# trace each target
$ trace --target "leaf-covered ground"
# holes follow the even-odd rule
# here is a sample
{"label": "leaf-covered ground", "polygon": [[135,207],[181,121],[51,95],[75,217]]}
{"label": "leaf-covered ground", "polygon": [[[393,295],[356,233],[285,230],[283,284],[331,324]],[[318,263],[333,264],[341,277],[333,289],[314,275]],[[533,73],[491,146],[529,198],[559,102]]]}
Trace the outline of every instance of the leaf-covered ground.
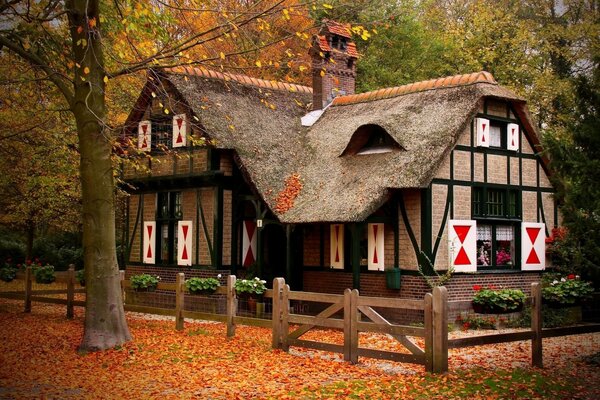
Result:
{"label": "leaf-covered ground", "polygon": [[[35,303],[31,314],[22,313],[23,302],[0,299],[0,399],[44,398],[137,399],[155,398],[166,399],[235,399],[260,398],[283,399],[359,398],[363,399],[500,398],[545,398],[550,399],[579,398],[600,399],[600,366],[585,362],[582,357],[600,352],[600,334],[581,335],[544,340],[544,369],[530,369],[530,346],[527,341],[450,351],[450,373],[442,375],[427,374],[421,366],[360,358],[360,364],[354,365],[343,362],[338,354],[292,348],[290,354],[270,348],[270,330],[238,325],[236,338],[226,340],[224,324],[203,322],[187,323],[184,332],[175,332],[173,321],[145,319],[138,314],[128,314],[128,322],[135,341],[120,348],[100,353],[78,354],[76,349],[82,334],[83,309],[77,307],[75,320],[65,320],[65,307]],[[385,348],[393,345],[381,335],[365,335],[361,337],[361,346]],[[311,335],[327,341],[339,342],[342,336],[338,332],[320,331]]]}

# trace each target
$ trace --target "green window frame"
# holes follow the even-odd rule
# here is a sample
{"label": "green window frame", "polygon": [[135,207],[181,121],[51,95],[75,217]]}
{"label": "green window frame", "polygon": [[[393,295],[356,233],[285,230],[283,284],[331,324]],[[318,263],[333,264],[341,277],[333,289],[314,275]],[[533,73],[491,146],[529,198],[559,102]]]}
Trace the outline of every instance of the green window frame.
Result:
{"label": "green window frame", "polygon": [[484,186],[475,186],[472,190],[472,214],[474,218],[491,218],[517,220],[521,220],[521,194],[520,190],[511,188]]}
{"label": "green window frame", "polygon": [[167,265],[172,265],[177,263],[176,255],[177,245],[178,221],[182,220],[182,197],[181,192],[158,192],[157,197],[156,222],[156,264]]}

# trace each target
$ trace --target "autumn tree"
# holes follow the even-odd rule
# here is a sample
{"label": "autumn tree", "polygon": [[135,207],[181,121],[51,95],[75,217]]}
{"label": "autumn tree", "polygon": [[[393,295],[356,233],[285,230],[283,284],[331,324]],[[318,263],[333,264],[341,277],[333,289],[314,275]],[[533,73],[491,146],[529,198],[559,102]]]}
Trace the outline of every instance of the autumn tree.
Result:
{"label": "autumn tree", "polygon": [[[103,350],[131,339],[124,316],[115,248],[114,176],[111,155],[115,134],[107,123],[107,82],[151,68],[161,68],[179,65],[205,65],[221,68],[229,58],[247,55],[281,42],[280,33],[250,41],[250,33],[260,29],[269,30],[268,18],[282,18],[285,22],[298,8],[297,2],[292,9],[283,1],[213,3],[191,0],[168,2],[155,2],[80,0],[52,1],[3,0],[0,4],[0,47],[3,52],[9,52],[27,63],[39,75],[37,79],[50,84],[61,94],[61,106],[72,114],[77,133],[80,159],[79,170],[81,183],[84,259],[87,287],[85,327],[81,350]],[[249,40],[245,48],[226,46],[241,37]],[[256,59],[252,64],[257,68],[270,62]],[[300,32],[291,34],[287,36],[303,36]]]}

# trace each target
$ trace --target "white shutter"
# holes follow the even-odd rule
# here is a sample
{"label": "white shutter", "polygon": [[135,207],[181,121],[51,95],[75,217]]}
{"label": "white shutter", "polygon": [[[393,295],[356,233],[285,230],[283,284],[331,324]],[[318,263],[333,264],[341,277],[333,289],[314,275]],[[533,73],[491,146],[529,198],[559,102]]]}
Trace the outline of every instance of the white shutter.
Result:
{"label": "white shutter", "polygon": [[521,226],[521,246],[522,270],[541,270],[545,269],[545,224],[543,223],[523,222]]}
{"label": "white shutter", "polygon": [[180,265],[188,266],[192,265],[192,221],[179,221],[178,224],[177,247],[177,264]]}
{"label": "white shutter", "polygon": [[245,220],[242,225],[243,229],[242,238],[242,264],[244,267],[248,267],[252,265],[256,260],[257,234],[257,230],[256,221],[252,220]]}
{"label": "white shutter", "polygon": [[477,146],[482,147],[489,147],[490,141],[490,123],[488,119],[482,118],[475,118],[475,122],[477,139]]}
{"label": "white shutter", "polygon": [[178,114],[173,117],[173,125],[172,146],[173,148],[180,147],[185,147],[187,138],[187,121],[186,114]]}
{"label": "white shutter", "polygon": [[151,121],[141,121],[138,126],[138,148],[143,151],[151,151]]}
{"label": "white shutter", "polygon": [[155,259],[156,225],[156,221],[145,221],[143,227],[143,262],[147,264],[155,264]]}
{"label": "white shutter", "polygon": [[476,221],[472,220],[450,220],[448,224],[449,257],[452,266],[456,272],[476,272],[477,268],[477,230]]}
{"label": "white shutter", "polygon": [[368,270],[384,271],[384,223],[368,223]]}
{"label": "white shutter", "polygon": [[508,150],[517,151],[519,148],[519,137],[520,139],[519,125],[514,123],[511,123],[507,124],[507,148]]}
{"label": "white shutter", "polygon": [[344,224],[332,224],[330,228],[330,264],[331,268],[342,269],[344,268]]}

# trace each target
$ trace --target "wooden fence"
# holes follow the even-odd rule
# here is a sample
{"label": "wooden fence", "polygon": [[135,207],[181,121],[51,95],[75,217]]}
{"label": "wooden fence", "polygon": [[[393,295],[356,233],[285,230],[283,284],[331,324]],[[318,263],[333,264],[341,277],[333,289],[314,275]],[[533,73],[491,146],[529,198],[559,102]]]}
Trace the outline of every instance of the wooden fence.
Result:
{"label": "wooden fence", "polygon": [[[531,340],[532,366],[543,367],[543,338],[595,332],[600,332],[600,324],[589,324],[560,328],[542,329],[541,286],[534,282],[531,287],[531,330],[509,333],[491,334],[455,339],[448,339],[448,310],[463,302],[448,302],[446,287],[436,287],[421,300],[360,296],[358,290],[346,289],[343,295],[292,291],[282,278],[275,278],[272,289],[265,292],[263,297],[273,299],[272,319],[238,316],[238,298],[235,291],[236,276],[230,275],[227,279],[227,285],[218,287],[215,294],[226,297],[226,313],[222,314],[185,310],[185,275],[179,272],[174,283],[159,283],[157,290],[175,292],[175,308],[162,308],[131,304],[125,301],[124,310],[152,314],[174,316],[176,330],[184,329],[184,318],[219,321],[226,324],[228,337],[234,337],[237,323],[272,328],[272,347],[288,351],[290,346],[297,346],[341,353],[346,361],[356,363],[359,356],[420,364],[428,371],[439,373],[448,371],[448,349],[525,340]],[[85,306],[85,302],[74,300],[75,293],[85,293],[85,289],[76,288],[75,270],[72,266],[67,272],[56,272],[56,282],[67,284],[66,290],[32,290],[33,275],[30,267],[24,273],[25,292],[0,292],[0,297],[25,300],[25,312],[31,312],[31,302],[53,303],[67,306],[67,318],[73,318],[73,306]],[[359,332],[372,332],[388,334],[409,352],[395,352],[359,347]],[[423,311],[425,325],[421,327],[394,324],[385,319],[374,307]],[[300,338],[314,328],[337,329],[343,331],[343,344],[327,343]],[[297,314],[290,304],[295,301],[324,304],[326,308],[316,315]],[[120,271],[122,290],[131,288],[131,282],[124,279],[124,271]],[[424,348],[420,348],[410,337],[423,338]],[[66,298],[46,297],[66,293]],[[290,325],[298,326],[290,332]]]}

